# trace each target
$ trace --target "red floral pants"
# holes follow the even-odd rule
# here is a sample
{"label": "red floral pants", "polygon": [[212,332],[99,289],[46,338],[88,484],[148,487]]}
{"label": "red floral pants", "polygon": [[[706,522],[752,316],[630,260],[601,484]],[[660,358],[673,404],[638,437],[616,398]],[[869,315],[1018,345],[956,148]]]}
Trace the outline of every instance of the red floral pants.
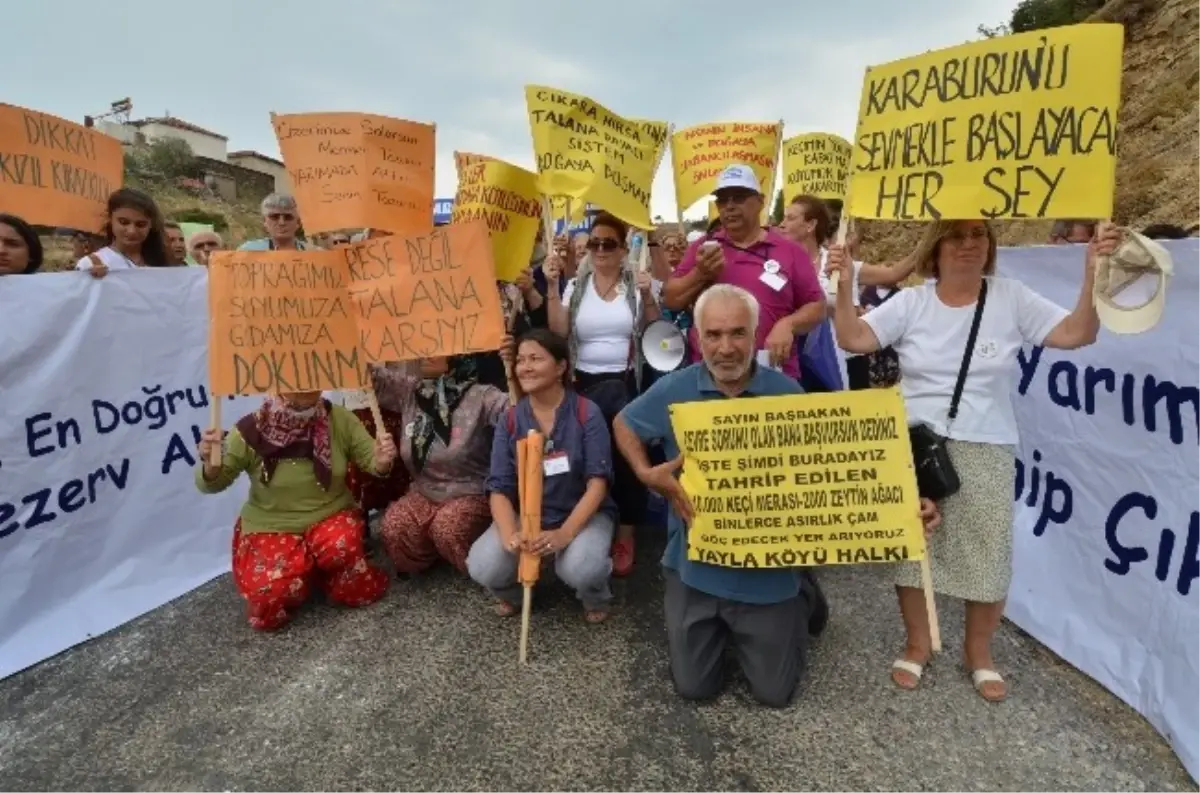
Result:
{"label": "red floral pants", "polygon": [[488,497],[480,495],[465,496],[437,503],[413,490],[389,506],[380,524],[379,536],[398,573],[418,573],[432,566],[440,558],[452,564],[462,573],[466,574],[466,559],[472,543],[492,524]]}
{"label": "red floral pants", "polygon": [[350,607],[369,605],[385,595],[388,585],[388,574],[366,562],[363,547],[364,521],[356,510],[347,510],[335,514],[314,525],[303,534],[283,533],[241,533],[241,519],[234,525],[232,571],[236,587],[248,604],[248,616],[251,627],[261,630],[274,630],[286,624],[299,606],[308,599],[313,583],[323,590],[330,601]]}
{"label": "red floral pants", "polygon": [[[383,509],[407,492],[410,481],[408,471],[398,457],[389,475],[383,478],[374,477],[358,470],[352,463],[348,466],[347,477],[347,486],[357,502],[364,512]],[[405,441],[401,415],[389,411],[381,411],[386,428],[397,445]],[[375,424],[370,409],[360,409],[353,411],[373,438],[376,431]]]}

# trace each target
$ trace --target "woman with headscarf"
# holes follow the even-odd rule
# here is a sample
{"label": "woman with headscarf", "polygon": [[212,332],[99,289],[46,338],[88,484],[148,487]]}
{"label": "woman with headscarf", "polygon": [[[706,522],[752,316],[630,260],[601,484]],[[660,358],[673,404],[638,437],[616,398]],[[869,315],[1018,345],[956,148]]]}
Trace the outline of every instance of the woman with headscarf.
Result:
{"label": "woman with headscarf", "polygon": [[21,218],[10,214],[0,214],[0,276],[19,274],[34,274],[43,263],[43,250],[40,239],[34,229]]}
{"label": "woman with headscarf", "polygon": [[415,575],[436,563],[440,557],[465,574],[467,555],[472,544],[491,523],[486,487],[495,421],[507,405],[507,393],[493,386],[477,383],[473,356],[422,358],[418,374],[408,374],[402,365],[378,367],[373,371],[373,382],[380,404],[399,416],[405,431],[399,455],[412,480],[409,492],[386,509],[378,534],[398,573]]}
{"label": "woman with headscarf", "polygon": [[210,494],[224,491],[245,471],[250,477],[249,496],[234,527],[232,564],[234,584],[248,604],[249,622],[254,629],[271,630],[284,626],[307,597],[314,582],[335,603],[353,607],[371,604],[383,596],[388,586],[387,574],[367,562],[363,545],[364,521],[344,480],[350,460],[369,473],[386,473],[392,466],[396,451],[392,438],[384,432],[373,440],[353,414],[323,400],[319,391],[267,397],[260,409],[242,418],[224,440],[220,465],[211,465],[211,453],[222,445],[222,431],[210,428],[203,433],[199,448],[202,464],[195,473],[198,490]]}

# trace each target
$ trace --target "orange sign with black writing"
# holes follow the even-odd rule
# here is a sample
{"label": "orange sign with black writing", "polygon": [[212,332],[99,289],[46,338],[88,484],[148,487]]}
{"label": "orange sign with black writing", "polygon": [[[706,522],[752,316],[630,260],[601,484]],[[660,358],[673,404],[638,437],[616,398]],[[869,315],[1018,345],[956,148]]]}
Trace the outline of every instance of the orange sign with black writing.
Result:
{"label": "orange sign with black writing", "polygon": [[369,114],[337,112],[272,115],[272,121],[306,232],[313,233],[363,227],[399,233],[423,233],[432,228],[431,207],[434,199],[435,129],[433,125]]}
{"label": "orange sign with black writing", "polygon": [[430,234],[386,237],[339,249],[348,262],[349,292],[355,309],[361,347],[368,363],[464,354],[498,349],[505,331],[494,269],[492,246],[486,222],[477,220],[438,228]]}
{"label": "orange sign with black writing", "polygon": [[208,267],[210,327],[209,348],[210,389],[217,394],[291,393],[361,388],[369,384],[365,360],[358,343],[358,331],[348,289],[347,264],[340,251],[215,252]]}
{"label": "orange sign with black writing", "polygon": [[124,162],[122,146],[116,138],[58,117],[12,105],[0,104],[0,211],[16,215],[35,225],[62,227],[92,232],[99,231],[103,225],[107,199],[111,193],[122,186]]}

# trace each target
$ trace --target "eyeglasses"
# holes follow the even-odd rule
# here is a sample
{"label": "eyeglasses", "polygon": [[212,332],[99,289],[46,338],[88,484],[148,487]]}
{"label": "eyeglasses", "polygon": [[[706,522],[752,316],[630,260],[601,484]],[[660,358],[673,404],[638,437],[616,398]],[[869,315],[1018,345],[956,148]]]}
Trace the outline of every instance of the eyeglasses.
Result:
{"label": "eyeglasses", "polygon": [[350,244],[348,238],[334,238],[330,240],[330,246],[342,246]]}
{"label": "eyeglasses", "polygon": [[739,205],[758,194],[751,191],[742,189],[726,189],[715,196],[715,202],[718,207],[730,204]]}
{"label": "eyeglasses", "polygon": [[586,244],[587,250],[610,252],[614,251],[622,247],[621,243],[615,239],[607,238],[590,238]]}
{"label": "eyeglasses", "polygon": [[273,222],[290,222],[295,219],[295,215],[288,213],[270,213],[266,215],[267,219]]}
{"label": "eyeglasses", "polygon": [[952,232],[942,239],[953,244],[963,244],[968,241],[976,241],[988,238],[988,232],[985,227],[977,226],[965,231],[959,229]]}

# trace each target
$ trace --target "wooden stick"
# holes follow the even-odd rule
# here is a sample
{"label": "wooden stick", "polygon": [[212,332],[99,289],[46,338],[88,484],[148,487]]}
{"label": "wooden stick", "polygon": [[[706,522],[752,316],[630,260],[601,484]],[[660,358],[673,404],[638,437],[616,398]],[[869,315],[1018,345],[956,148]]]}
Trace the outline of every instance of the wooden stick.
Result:
{"label": "wooden stick", "polygon": [[931,645],[933,653],[940,653],[942,649],[939,624],[933,589],[931,568],[929,558],[929,550],[927,545],[925,554],[919,563],[921,567],[921,575],[931,639]]}
{"label": "wooden stick", "polygon": [[528,644],[530,629],[533,586],[524,584],[519,643],[519,663],[524,666],[528,664]]}
{"label": "wooden stick", "polygon": [[373,388],[368,388],[364,390],[376,429],[375,436],[377,437],[382,433],[387,431],[384,422],[382,414]]}
{"label": "wooden stick", "polygon": [[[221,402],[221,397],[215,394],[210,393],[210,427],[218,431],[222,431]],[[220,467],[223,462],[223,443],[218,443],[214,445],[210,454],[209,464],[214,467]]]}

